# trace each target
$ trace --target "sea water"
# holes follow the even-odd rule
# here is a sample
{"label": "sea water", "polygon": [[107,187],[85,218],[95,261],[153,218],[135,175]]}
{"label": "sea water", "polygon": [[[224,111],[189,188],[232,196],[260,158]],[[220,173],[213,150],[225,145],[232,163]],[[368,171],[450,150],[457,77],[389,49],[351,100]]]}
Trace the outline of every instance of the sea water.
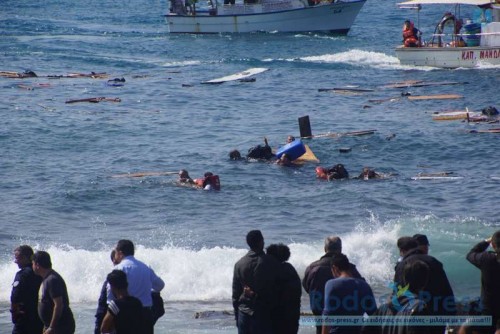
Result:
{"label": "sea water", "polygon": [[[267,244],[282,242],[291,247],[291,261],[302,278],[306,265],[323,255],[323,238],[334,233],[342,237],[345,252],[379,296],[387,295],[397,257],[396,238],[421,232],[430,238],[431,254],[442,262],[458,299],[478,297],[480,288],[479,273],[464,257],[473,245],[499,229],[499,149],[500,137],[496,134],[475,134],[468,131],[488,128],[496,125],[432,121],[432,113],[449,110],[479,110],[490,105],[499,106],[500,67],[446,70],[399,65],[393,47],[401,42],[402,22],[415,14],[396,8],[396,1],[367,1],[348,35],[341,37],[324,34],[169,35],[163,17],[169,7],[165,1],[64,1],[25,2],[6,0],[0,4],[0,71],[34,70],[40,78],[16,79],[0,78],[0,223],[0,333],[11,332],[9,305],[11,284],[17,268],[11,251],[24,243],[51,253],[54,267],[66,280],[79,333],[91,333],[100,286],[112,267],[108,255],[118,239],[127,238],[136,243],[136,257],[148,263],[167,284],[162,293],[167,313],[156,325],[157,333],[236,333],[233,317],[219,311],[231,311],[231,285],[233,265],[246,252],[245,235],[251,229],[262,229]],[[325,167],[341,162],[354,177],[367,165],[392,177],[385,180],[327,182],[315,179],[315,163],[291,169],[270,164],[228,161],[228,151],[238,148],[242,153],[266,139],[277,149],[289,135],[299,135],[297,118],[309,115],[313,134],[375,129],[373,136],[321,138],[306,141]],[[112,176],[125,173],[177,171],[184,167],[195,178],[210,170],[221,177],[222,191],[208,192],[175,186],[175,176],[118,178]],[[256,76],[255,82],[200,85],[204,81],[238,72],[253,67],[265,67],[271,70]],[[460,85],[385,90],[381,85],[409,80],[464,82]],[[127,80],[122,87],[107,86],[106,79],[74,78],[50,79],[42,76],[93,72]],[[446,6],[437,6],[422,14],[419,27],[428,39]],[[410,101],[400,96],[403,91],[414,95],[461,94],[461,100]],[[413,181],[412,175],[447,171],[463,180]],[[349,85],[376,90],[359,95],[318,92],[320,88],[344,87]],[[121,102],[65,104],[69,100],[93,97],[120,98]],[[195,312],[218,311],[196,320]],[[301,311],[310,311],[304,291]],[[300,333],[314,333],[314,327],[301,326]],[[374,103],[368,100],[392,98],[392,102]],[[352,148],[349,153],[338,153],[344,147]]]}

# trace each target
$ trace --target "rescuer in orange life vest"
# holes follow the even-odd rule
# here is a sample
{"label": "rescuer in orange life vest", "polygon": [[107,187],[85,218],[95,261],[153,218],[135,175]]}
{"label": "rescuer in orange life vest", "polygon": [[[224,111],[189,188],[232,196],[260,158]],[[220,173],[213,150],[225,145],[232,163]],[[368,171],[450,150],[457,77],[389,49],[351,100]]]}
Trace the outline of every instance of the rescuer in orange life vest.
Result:
{"label": "rescuer in orange life vest", "polygon": [[416,28],[414,27],[414,23],[408,20],[407,19],[404,23],[403,28],[403,42],[405,47],[416,47],[420,46],[419,35],[420,35],[420,31]]}

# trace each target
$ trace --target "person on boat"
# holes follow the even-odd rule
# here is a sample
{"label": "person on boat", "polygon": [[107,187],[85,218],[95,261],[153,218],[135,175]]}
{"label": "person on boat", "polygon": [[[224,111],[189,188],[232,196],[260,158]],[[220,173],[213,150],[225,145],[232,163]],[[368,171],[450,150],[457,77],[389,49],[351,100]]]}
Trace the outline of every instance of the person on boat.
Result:
{"label": "person on boat", "polygon": [[404,47],[418,47],[421,45],[420,42],[420,37],[421,33],[418,29],[414,27],[414,23],[410,20],[406,20],[404,23],[403,28],[403,41]]}
{"label": "person on boat", "polygon": [[179,172],[179,177],[178,182],[182,184],[194,184],[194,183],[193,179],[189,176],[188,171],[184,169],[181,169]]}
{"label": "person on boat", "polygon": [[358,179],[367,180],[372,179],[381,178],[382,176],[374,171],[375,170],[368,168],[370,167],[364,167],[361,174],[358,177]]}

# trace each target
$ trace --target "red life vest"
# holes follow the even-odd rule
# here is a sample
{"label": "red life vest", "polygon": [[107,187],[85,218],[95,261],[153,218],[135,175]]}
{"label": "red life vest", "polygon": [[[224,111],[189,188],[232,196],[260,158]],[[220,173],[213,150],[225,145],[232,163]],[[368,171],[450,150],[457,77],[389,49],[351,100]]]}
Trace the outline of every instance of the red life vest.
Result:
{"label": "red life vest", "polygon": [[205,186],[210,185],[211,185],[214,190],[219,190],[221,189],[219,176],[217,175],[212,175],[210,176],[194,180],[196,186],[200,188],[205,188]]}
{"label": "red life vest", "polygon": [[415,30],[413,22],[410,22],[410,25],[408,26],[405,24],[403,27],[403,32],[404,46],[407,47],[411,47],[418,46],[418,39],[416,35],[415,34]]}

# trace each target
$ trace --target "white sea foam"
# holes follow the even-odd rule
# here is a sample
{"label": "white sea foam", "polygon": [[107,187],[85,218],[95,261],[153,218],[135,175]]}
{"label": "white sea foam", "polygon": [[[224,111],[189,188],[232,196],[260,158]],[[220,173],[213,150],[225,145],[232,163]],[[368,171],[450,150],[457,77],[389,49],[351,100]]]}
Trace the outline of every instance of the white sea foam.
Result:
{"label": "white sea foam", "polygon": [[190,61],[175,61],[167,62],[162,64],[163,67],[183,67],[200,65],[201,63],[202,62],[197,60],[194,60]]}
{"label": "white sea foam", "polygon": [[[201,248],[197,250],[168,246],[161,249],[154,249],[138,245],[135,256],[150,265],[160,277],[164,279],[166,286],[162,294],[169,301],[216,301],[229,300],[231,296],[231,287],[234,264],[247,250],[228,247]],[[112,269],[108,250],[92,251],[77,249],[63,245],[45,248],[51,254],[54,269],[60,273],[66,281],[72,303],[97,301],[104,278]],[[341,236],[345,252],[371,284],[385,284],[392,274],[393,260],[390,255],[399,227],[395,226],[379,226],[365,227]],[[290,260],[301,277],[309,264],[323,255],[323,239],[313,243],[293,243],[289,245],[292,255]],[[0,262],[0,285],[6,287],[11,284],[18,267],[10,259],[2,258]],[[8,301],[10,289],[0,289],[0,302]]]}
{"label": "white sea foam", "polygon": [[348,51],[331,54],[303,57],[299,59],[306,62],[325,63],[342,63],[357,66],[368,66],[380,69],[395,70],[414,70],[429,71],[435,69],[430,67],[418,67],[405,65],[401,65],[397,57],[388,55],[384,53],[353,49]]}

